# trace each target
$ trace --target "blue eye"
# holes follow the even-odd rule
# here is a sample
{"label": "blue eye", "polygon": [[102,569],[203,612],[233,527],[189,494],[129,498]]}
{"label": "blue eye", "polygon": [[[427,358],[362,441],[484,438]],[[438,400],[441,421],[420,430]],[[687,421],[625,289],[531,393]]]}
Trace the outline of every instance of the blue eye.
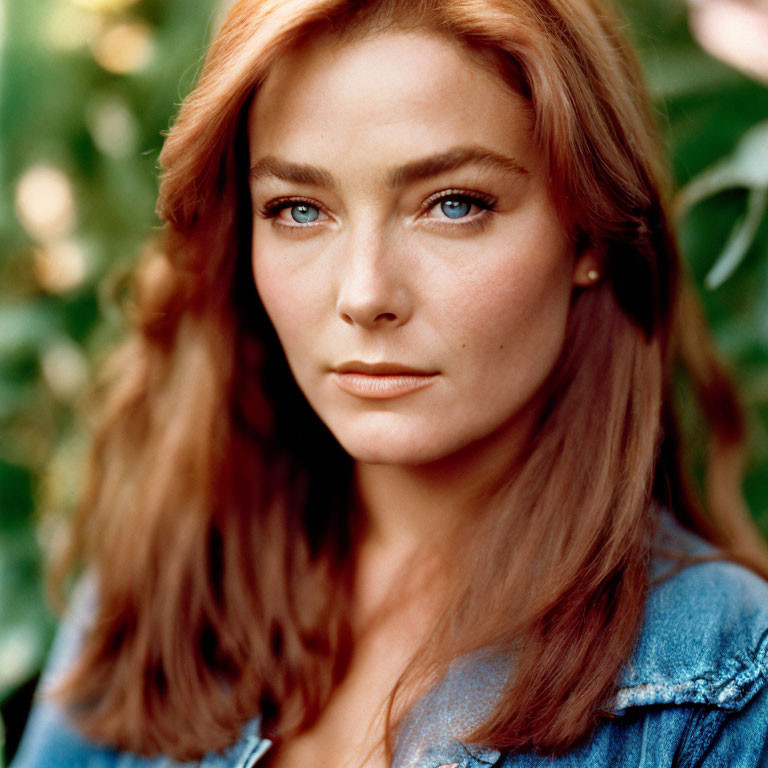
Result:
{"label": "blue eye", "polygon": [[290,209],[292,220],[302,224],[311,222],[317,220],[319,215],[319,211],[316,207],[303,203],[293,205]]}
{"label": "blue eye", "polygon": [[[435,225],[447,227],[447,231],[457,232],[460,226],[484,227],[489,222],[492,215],[495,211],[498,200],[494,196],[478,192],[472,192],[455,189],[447,189],[429,196],[421,205],[427,219],[432,219]],[[456,224],[448,224],[448,220],[453,220]]]}
{"label": "blue eye", "polygon": [[441,210],[447,217],[455,219],[461,218],[467,215],[470,211],[472,204],[469,200],[463,198],[455,197],[453,198],[447,198],[442,201],[440,206]]}

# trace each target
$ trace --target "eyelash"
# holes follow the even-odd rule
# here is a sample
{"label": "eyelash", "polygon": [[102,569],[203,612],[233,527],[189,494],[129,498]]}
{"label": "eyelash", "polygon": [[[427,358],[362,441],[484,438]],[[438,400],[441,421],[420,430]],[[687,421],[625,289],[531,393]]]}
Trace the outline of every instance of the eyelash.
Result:
{"label": "eyelash", "polygon": [[[431,195],[420,206],[422,211],[426,212],[445,200],[454,199],[459,199],[474,205],[480,209],[480,213],[467,220],[457,219],[455,223],[447,223],[447,218],[441,220],[438,226],[453,231],[459,229],[472,228],[477,231],[482,231],[488,225],[491,215],[496,211],[497,198],[477,192],[472,192],[456,189],[449,189]],[[258,215],[265,219],[275,219],[275,224],[281,227],[292,235],[300,235],[318,225],[313,223],[301,224],[287,224],[277,221],[276,217],[282,210],[301,204],[306,204],[326,214],[327,212],[322,204],[310,198],[290,197],[292,198],[279,198],[271,201],[259,208]]]}

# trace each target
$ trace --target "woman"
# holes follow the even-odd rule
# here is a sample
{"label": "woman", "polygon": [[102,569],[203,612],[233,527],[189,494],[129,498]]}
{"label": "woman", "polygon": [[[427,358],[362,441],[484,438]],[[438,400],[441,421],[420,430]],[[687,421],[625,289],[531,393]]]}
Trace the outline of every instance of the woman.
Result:
{"label": "woman", "polygon": [[[91,478],[76,526],[75,554],[89,572],[50,663],[49,690],[33,717],[16,765],[167,765],[167,758],[201,765],[288,768],[318,761],[335,766],[766,765],[768,739],[768,559],[738,500],[739,411],[691,306],[680,308],[680,266],[668,222],[659,152],[636,68],[613,19],[596,0],[452,0],[345,2],[341,0],[240,0],[212,44],[199,84],[185,103],[163,149],[159,212],[166,222],[164,252],[140,269],[135,302],[136,333],[119,358],[94,448]],[[713,432],[707,516],[689,491],[675,419],[672,374],[683,355]]]}

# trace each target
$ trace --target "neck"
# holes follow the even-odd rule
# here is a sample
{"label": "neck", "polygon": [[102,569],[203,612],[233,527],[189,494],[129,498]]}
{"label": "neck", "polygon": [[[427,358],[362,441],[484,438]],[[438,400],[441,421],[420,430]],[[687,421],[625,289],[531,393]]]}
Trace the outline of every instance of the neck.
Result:
{"label": "neck", "polygon": [[440,610],[456,578],[451,567],[461,561],[457,554],[461,533],[484,513],[500,490],[512,480],[532,433],[539,411],[531,409],[522,418],[514,420],[504,428],[438,461],[418,465],[368,464],[357,462],[355,466],[356,487],[363,525],[357,549],[355,584],[355,625],[358,630],[376,625],[388,616],[410,614],[413,624],[428,623]]}
{"label": "neck", "polygon": [[511,480],[515,465],[528,439],[530,431],[520,429],[519,423],[513,435],[504,431],[488,437],[438,461],[420,465],[356,464],[356,483],[359,501],[365,516],[366,530],[363,542],[366,548],[387,553],[393,559],[418,554],[421,558],[428,553],[449,555],[439,551],[442,546],[449,546],[450,534],[462,523],[469,522],[483,511],[502,487]]}

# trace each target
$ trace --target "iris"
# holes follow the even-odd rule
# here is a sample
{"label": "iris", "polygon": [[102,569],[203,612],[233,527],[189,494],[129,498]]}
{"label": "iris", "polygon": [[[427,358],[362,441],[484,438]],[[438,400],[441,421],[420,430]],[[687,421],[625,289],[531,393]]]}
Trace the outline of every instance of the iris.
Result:
{"label": "iris", "polygon": [[314,221],[317,219],[319,214],[316,207],[305,204],[298,204],[291,207],[291,215],[294,220],[299,223],[306,223]]}
{"label": "iris", "polygon": [[456,219],[467,215],[471,207],[471,203],[465,200],[458,198],[451,198],[444,200],[441,204],[441,210],[448,217]]}

